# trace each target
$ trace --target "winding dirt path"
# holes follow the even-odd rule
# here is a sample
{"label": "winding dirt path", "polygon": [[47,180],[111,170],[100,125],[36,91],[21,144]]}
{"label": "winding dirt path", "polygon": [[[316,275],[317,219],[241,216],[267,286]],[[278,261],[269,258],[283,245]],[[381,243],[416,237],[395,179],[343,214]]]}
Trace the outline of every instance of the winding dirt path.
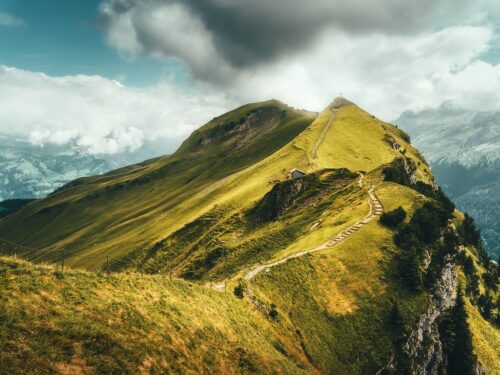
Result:
{"label": "winding dirt path", "polygon": [[[270,269],[286,262],[291,259],[296,258],[319,251],[333,247],[351,236],[383,212],[383,206],[377,197],[374,192],[374,185],[367,192],[369,196],[369,204],[370,208],[369,212],[365,217],[336,235],[325,243],[315,248],[294,253],[271,263],[254,266],[244,277],[246,280],[250,280],[263,271],[269,272]],[[360,176],[357,184],[363,189],[364,179],[364,175],[358,172]]]}
{"label": "winding dirt path", "polygon": [[332,124],[335,118],[335,115],[336,109],[332,109],[332,114],[323,128],[321,133],[314,145],[312,151],[312,158],[314,159],[318,159],[317,150],[326,135]]}

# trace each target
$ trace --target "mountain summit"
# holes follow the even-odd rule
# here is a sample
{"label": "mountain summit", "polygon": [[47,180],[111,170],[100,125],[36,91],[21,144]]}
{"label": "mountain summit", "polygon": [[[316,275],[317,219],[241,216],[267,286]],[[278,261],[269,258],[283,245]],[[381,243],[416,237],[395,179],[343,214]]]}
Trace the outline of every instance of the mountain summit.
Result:
{"label": "mountain summit", "polygon": [[329,107],[331,109],[337,109],[342,107],[345,106],[353,105],[353,103],[341,96],[337,97],[336,97]]}
{"label": "mountain summit", "polygon": [[[193,133],[174,154],[97,176],[76,180],[45,198],[31,203],[0,221],[0,239],[5,257],[0,258],[0,282],[7,294],[2,299],[0,345],[10,349],[0,354],[0,363],[6,363],[7,371],[21,368],[29,372],[41,366],[49,373],[79,372],[98,373],[336,373],[340,374],[413,373],[425,374],[497,371],[500,336],[497,328],[498,268],[484,252],[472,219],[455,210],[452,202],[441,192],[423,156],[411,145],[409,135],[392,125],[381,121],[340,96],[319,114],[298,110],[276,101],[249,104],[217,117]],[[32,327],[26,327],[27,310]]]}

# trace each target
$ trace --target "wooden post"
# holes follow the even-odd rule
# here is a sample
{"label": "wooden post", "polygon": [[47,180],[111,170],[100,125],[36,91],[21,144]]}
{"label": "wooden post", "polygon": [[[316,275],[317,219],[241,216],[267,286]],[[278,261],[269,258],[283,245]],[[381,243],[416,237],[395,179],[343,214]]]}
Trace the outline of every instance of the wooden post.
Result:
{"label": "wooden post", "polygon": [[172,279],[172,266],[169,266],[169,279]]}
{"label": "wooden post", "polygon": [[107,275],[109,278],[110,274],[109,261],[109,257],[110,256],[106,255],[106,263]]}
{"label": "wooden post", "polygon": [[65,250],[63,247],[61,250],[61,273],[65,272],[64,271],[65,254]]}

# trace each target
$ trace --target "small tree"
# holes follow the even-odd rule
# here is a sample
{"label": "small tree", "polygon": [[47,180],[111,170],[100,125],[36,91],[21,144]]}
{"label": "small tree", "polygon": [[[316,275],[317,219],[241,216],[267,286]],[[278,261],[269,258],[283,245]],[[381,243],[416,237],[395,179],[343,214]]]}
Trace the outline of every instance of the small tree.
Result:
{"label": "small tree", "polygon": [[390,312],[390,317],[389,315],[391,325],[392,325],[397,333],[397,340],[401,339],[404,335],[406,329],[404,319],[401,310],[400,304],[396,301],[394,301]]}
{"label": "small tree", "polygon": [[451,347],[448,348],[448,356],[449,374],[474,374],[474,369],[476,361],[473,351],[472,340],[472,336],[467,321],[467,313],[465,308],[465,304],[461,289],[459,288],[457,295],[456,305],[451,312],[450,317],[454,339]]}
{"label": "small tree", "polygon": [[404,251],[401,255],[399,261],[399,271],[405,284],[414,290],[417,291],[421,290],[423,282],[422,273],[418,256],[415,249],[411,247],[411,249]]}
{"label": "small tree", "polygon": [[479,286],[479,276],[475,273],[471,273],[473,274],[467,275],[467,279],[466,294],[471,298],[472,302],[476,302],[480,293]]}

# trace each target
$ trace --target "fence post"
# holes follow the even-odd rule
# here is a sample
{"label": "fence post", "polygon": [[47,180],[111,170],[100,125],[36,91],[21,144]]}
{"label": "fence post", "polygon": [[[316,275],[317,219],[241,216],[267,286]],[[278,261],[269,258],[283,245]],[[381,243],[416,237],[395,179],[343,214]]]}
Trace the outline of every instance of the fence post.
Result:
{"label": "fence post", "polygon": [[109,257],[110,256],[106,255],[106,263],[107,275],[109,278],[110,274],[109,261]]}
{"label": "fence post", "polygon": [[61,273],[64,273],[64,269],[65,255],[65,250],[63,247],[61,250]]}

